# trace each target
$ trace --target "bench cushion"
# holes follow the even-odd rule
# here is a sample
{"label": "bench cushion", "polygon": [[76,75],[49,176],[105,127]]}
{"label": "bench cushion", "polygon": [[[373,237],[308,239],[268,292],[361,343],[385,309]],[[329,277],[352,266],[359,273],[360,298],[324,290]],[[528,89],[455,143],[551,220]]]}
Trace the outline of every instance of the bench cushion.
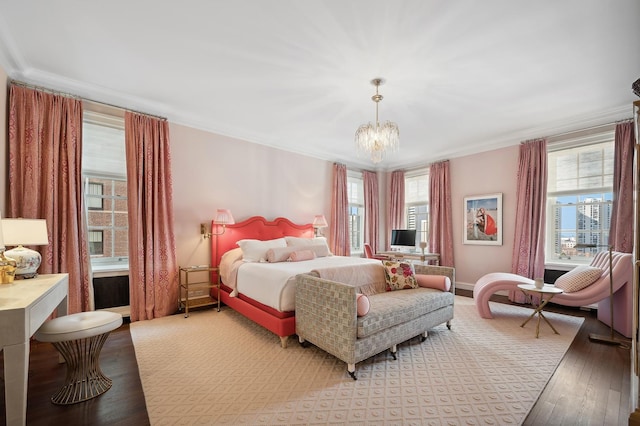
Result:
{"label": "bench cushion", "polygon": [[427,288],[416,288],[380,293],[369,296],[370,309],[367,315],[357,318],[357,337],[361,338],[369,336],[393,326],[401,324],[454,303],[454,297],[453,293]]}
{"label": "bench cushion", "polygon": [[44,323],[34,335],[35,339],[42,342],[56,342],[76,340],[99,335],[114,330],[122,325],[122,315],[117,313],[106,311],[88,311],[55,318]]}

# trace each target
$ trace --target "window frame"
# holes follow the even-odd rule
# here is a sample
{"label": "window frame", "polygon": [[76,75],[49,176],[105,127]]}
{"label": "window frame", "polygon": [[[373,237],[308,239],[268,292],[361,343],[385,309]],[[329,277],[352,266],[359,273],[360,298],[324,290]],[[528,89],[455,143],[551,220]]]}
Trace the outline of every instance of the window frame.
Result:
{"label": "window frame", "polygon": [[[430,213],[429,208],[430,185],[429,168],[420,168],[405,173],[405,199],[404,212],[406,229],[416,229],[416,238],[415,247],[419,247],[419,242],[426,242],[428,251]],[[407,201],[407,192],[409,187],[408,180],[421,180],[423,179],[426,181],[426,199],[417,201]],[[420,223],[420,229],[418,229],[417,222],[411,225],[412,221],[411,216],[425,216],[426,218]],[[418,208],[424,208],[425,212],[412,213],[411,210]]]}
{"label": "window frame", "polygon": [[[349,226],[349,238],[351,251],[351,255],[357,255],[359,256],[364,254],[364,225],[366,213],[364,199],[364,181],[363,174],[361,171],[347,170],[347,183]],[[351,190],[354,184],[357,188],[359,193],[354,198]],[[354,223],[358,224],[358,229],[354,232],[353,227]]]}
{"label": "window frame", "polygon": [[[124,271],[128,271],[129,265],[128,242],[124,244],[118,244],[118,233],[128,233],[128,221],[125,221],[125,225],[119,225],[116,216],[123,213],[128,215],[126,189],[123,195],[117,195],[116,187],[124,182],[126,187],[126,157],[120,157],[108,158],[111,165],[118,165],[117,169],[110,169],[94,170],[88,168],[87,162],[83,161],[82,177],[83,181],[83,198],[85,209],[87,236],[87,243],[91,248],[90,232],[102,232],[103,255],[90,254],[90,262],[94,272],[105,273]],[[105,134],[112,136],[115,132],[118,137],[122,137],[121,153],[124,154],[124,116],[115,111],[112,113],[84,108],[83,124],[108,128]],[[92,224],[92,215],[107,213],[110,217],[109,225],[100,225]],[[106,136],[97,133],[98,139],[93,141],[87,139],[88,132],[83,132],[83,148],[92,143],[97,143]],[[102,186],[101,194],[91,193],[90,188],[98,185]],[[122,250],[124,246],[127,255],[116,254],[116,250]],[[98,209],[96,199],[100,199],[101,209]],[[83,149],[83,155],[90,149]],[[103,182],[91,182],[98,179]],[[118,146],[119,143],[109,147]]]}
{"label": "window frame", "polygon": [[[548,177],[546,202],[545,245],[545,266],[549,269],[567,270],[581,264],[589,264],[596,253],[607,248],[613,199],[613,184],[612,179],[610,184],[604,181],[604,176],[608,175],[606,166],[607,156],[603,150],[601,171],[597,176],[602,180],[602,184],[598,186],[571,189],[549,190],[552,183],[551,164],[548,165]],[[608,126],[592,134],[562,139],[548,144],[547,159],[549,163],[552,157],[560,152],[569,150],[593,147],[597,145],[611,145],[602,149],[610,149],[612,155],[614,148],[615,132],[613,126]],[[594,217],[594,215],[581,214],[581,210],[593,209],[595,205],[598,209],[598,214],[601,225],[597,228],[592,226],[588,229],[580,227],[581,219]],[[563,212],[559,210],[569,211],[575,207],[575,228],[564,228],[560,222]],[[574,249],[576,243],[595,243],[599,247]],[[558,199],[575,197],[576,203],[559,203]],[[576,179],[587,178],[580,175],[579,156],[576,165],[577,175]],[[590,201],[588,196],[596,196],[599,200]],[[573,232],[574,238],[561,236]],[[602,224],[602,216],[606,218]],[[563,244],[562,239],[567,239]]]}

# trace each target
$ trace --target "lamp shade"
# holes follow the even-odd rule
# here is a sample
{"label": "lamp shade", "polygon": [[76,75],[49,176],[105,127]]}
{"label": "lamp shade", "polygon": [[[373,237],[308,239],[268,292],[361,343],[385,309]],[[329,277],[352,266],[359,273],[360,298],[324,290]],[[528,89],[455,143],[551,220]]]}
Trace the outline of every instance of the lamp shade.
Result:
{"label": "lamp shade", "polygon": [[1,215],[1,211],[0,213],[0,252],[3,252],[5,249],[3,234],[3,227],[1,226],[2,220]]}
{"label": "lamp shade", "polygon": [[217,209],[215,218],[214,219],[214,224],[219,225],[224,225],[235,224],[235,221],[231,212],[229,209]]}
{"label": "lamp shade", "polygon": [[324,215],[315,215],[314,220],[312,226],[315,228],[323,228],[328,226],[328,224]]}
{"label": "lamp shade", "polygon": [[37,270],[41,262],[41,255],[36,251],[23,247],[23,245],[48,245],[48,235],[47,231],[46,220],[42,219],[1,219],[4,243],[9,246],[18,246],[5,252],[6,256],[15,260],[17,265],[15,272],[15,278],[32,278],[37,276]]}
{"label": "lamp shade", "polygon": [[2,232],[4,244],[8,246],[29,245],[48,245],[48,236],[46,223],[46,219],[2,219]]}

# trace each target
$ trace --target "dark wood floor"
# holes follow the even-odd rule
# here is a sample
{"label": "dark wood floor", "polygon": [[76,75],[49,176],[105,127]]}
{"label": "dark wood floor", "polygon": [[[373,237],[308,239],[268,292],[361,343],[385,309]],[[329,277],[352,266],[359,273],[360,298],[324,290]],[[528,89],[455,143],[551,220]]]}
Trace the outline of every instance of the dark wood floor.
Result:
{"label": "dark wood floor", "polygon": [[[596,319],[594,313],[576,309],[553,306],[551,310],[585,317],[585,322],[560,365],[525,421],[524,425],[572,425],[582,424],[605,425],[627,425],[629,416],[630,378],[630,351],[622,348],[590,342],[589,333],[607,334],[610,329]],[[57,353],[51,344],[32,341],[29,374],[27,425],[148,425],[149,421],[128,323],[111,333],[102,351],[101,364],[104,374],[113,379],[114,385],[107,393],[86,402],[69,406],[56,406],[49,401],[50,396],[58,387],[64,378],[65,366],[58,363]],[[1,422],[5,424],[5,406],[3,398],[0,404]],[[4,396],[4,372],[2,371],[1,389]],[[508,303],[504,297],[494,296],[495,300]],[[469,296],[470,292],[460,291],[460,294]],[[535,359],[531,366],[535,369]]]}

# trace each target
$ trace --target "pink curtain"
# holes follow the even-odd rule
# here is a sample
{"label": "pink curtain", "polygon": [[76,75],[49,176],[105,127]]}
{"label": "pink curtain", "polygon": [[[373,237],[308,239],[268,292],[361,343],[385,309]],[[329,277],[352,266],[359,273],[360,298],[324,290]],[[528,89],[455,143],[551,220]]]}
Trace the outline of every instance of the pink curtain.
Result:
{"label": "pink curtain", "polygon": [[615,148],[613,186],[614,195],[610,228],[609,245],[613,245],[613,250],[627,253],[631,253],[633,248],[633,183],[634,137],[633,122],[617,123],[615,131]]}
{"label": "pink curtain", "polygon": [[364,237],[365,243],[369,243],[372,248],[374,254],[379,251],[378,241],[379,221],[379,198],[377,172],[363,171],[364,191],[365,215],[365,235]]}
{"label": "pink curtain", "polygon": [[[541,139],[520,144],[518,175],[517,173],[516,214],[514,244],[512,256],[512,272],[530,278],[544,277],[544,257],[547,175],[547,143],[545,139]],[[511,300],[521,303],[525,301],[524,295],[519,291],[510,291],[509,296]]]}
{"label": "pink curtain", "polygon": [[125,112],[125,135],[127,170],[130,280],[130,298],[131,320],[135,321],[155,318],[173,314],[176,310],[178,294],[178,271],[173,224],[172,178],[170,159],[169,128],[166,121],[139,114]]}
{"label": "pink curtain", "polygon": [[451,200],[451,185],[449,169],[449,161],[444,161],[431,164],[429,173],[430,185],[429,208],[429,252],[440,253],[440,265],[454,267],[453,239],[453,230]]}
{"label": "pink curtain", "polygon": [[405,226],[405,213],[404,209],[405,199],[405,182],[404,171],[400,170],[391,173],[389,192],[388,197],[389,203],[387,221],[387,227],[386,250],[390,250],[390,230],[395,229],[403,229]]}
{"label": "pink curtain", "polygon": [[333,166],[333,187],[331,213],[330,238],[331,251],[336,255],[350,256],[349,226],[348,198],[347,185],[347,170],[344,164],[335,163]]}
{"label": "pink curtain", "polygon": [[76,313],[93,309],[93,301],[89,277],[90,268],[84,216],[81,170],[82,148],[82,104],[79,100],[18,86],[11,84],[10,93],[9,124],[9,208],[11,217],[46,219],[50,245],[35,247],[43,256],[39,272],[43,274],[69,273],[68,313]]}

